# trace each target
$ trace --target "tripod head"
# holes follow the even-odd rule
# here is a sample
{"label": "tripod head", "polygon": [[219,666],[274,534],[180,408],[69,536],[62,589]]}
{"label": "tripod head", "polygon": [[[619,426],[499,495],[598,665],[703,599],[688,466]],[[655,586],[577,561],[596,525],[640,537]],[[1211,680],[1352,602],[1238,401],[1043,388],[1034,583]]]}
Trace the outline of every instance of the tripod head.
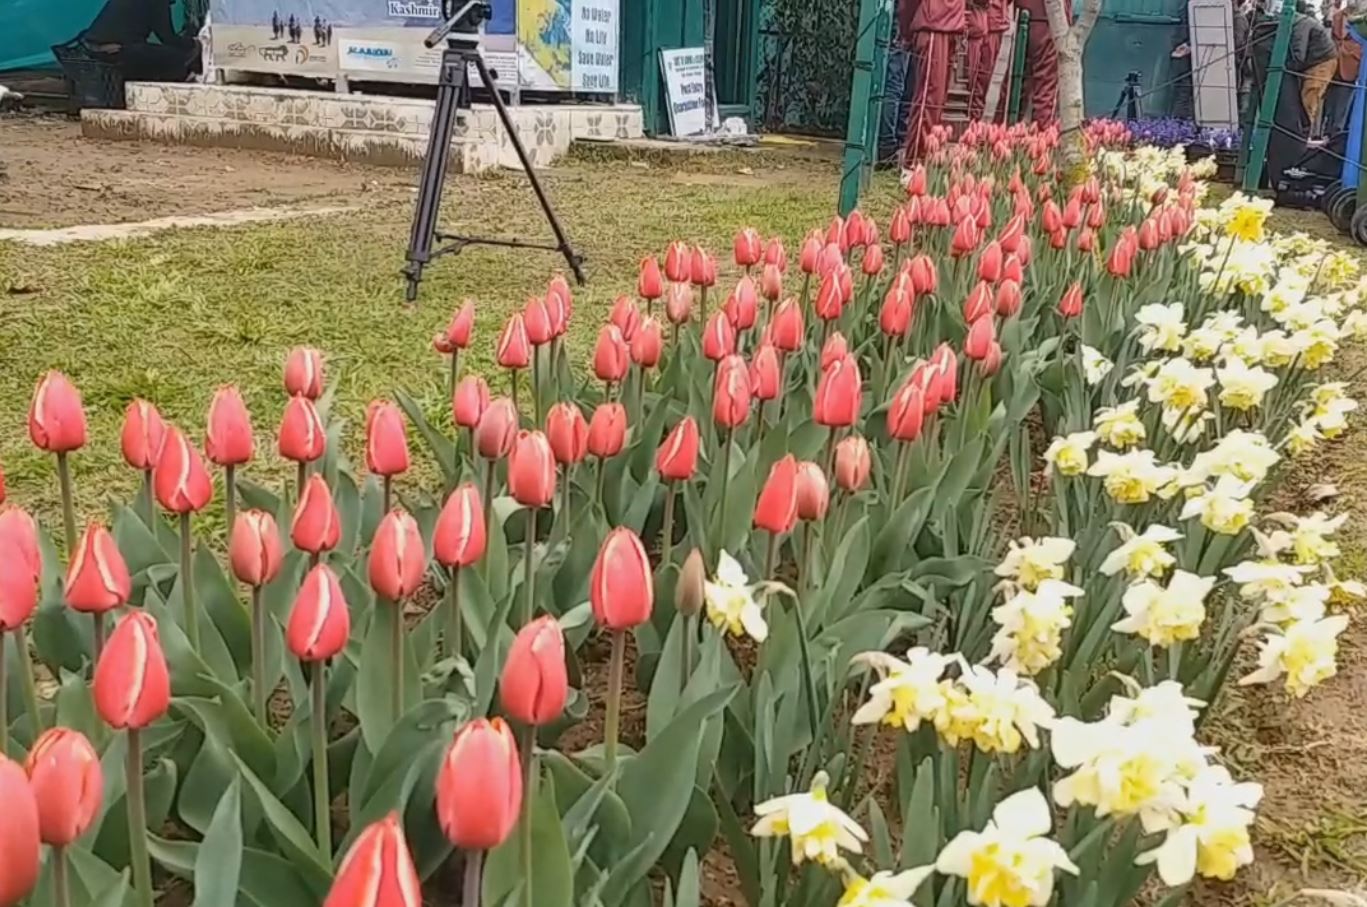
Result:
{"label": "tripod head", "polygon": [[468,36],[478,36],[480,26],[492,17],[492,8],[488,0],[469,0],[453,12],[452,8],[461,0],[442,0],[442,10],[445,21],[428,35],[424,40],[424,45],[429,49],[433,48],[451,33],[472,40]]}

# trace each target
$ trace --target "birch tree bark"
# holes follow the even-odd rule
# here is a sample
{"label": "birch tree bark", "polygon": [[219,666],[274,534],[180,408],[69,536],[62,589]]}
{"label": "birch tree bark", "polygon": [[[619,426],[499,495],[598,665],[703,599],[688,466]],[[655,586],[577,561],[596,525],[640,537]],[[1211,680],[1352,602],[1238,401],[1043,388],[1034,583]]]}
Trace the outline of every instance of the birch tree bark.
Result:
{"label": "birch tree bark", "polygon": [[1088,174],[1088,158],[1082,126],[1084,117],[1083,94],[1083,50],[1099,15],[1102,0],[1083,0],[1082,12],[1075,23],[1069,24],[1065,4],[1072,0],[1044,0],[1050,31],[1058,55],[1058,112],[1060,131],[1059,159],[1065,185],[1073,185],[1084,181]]}

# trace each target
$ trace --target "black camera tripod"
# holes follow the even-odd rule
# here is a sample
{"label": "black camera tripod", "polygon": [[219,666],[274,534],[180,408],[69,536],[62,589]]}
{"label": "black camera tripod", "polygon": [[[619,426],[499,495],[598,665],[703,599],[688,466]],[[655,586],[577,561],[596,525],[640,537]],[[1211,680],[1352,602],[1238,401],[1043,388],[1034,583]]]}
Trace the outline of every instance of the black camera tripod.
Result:
{"label": "black camera tripod", "polygon": [[[470,0],[423,41],[430,49],[445,39],[447,44],[441,59],[436,103],[403,273],[407,281],[406,300],[415,301],[425,266],[440,255],[457,254],[471,244],[556,251],[563,255],[579,286],[584,284],[583,259],[572,247],[543,188],[494,82],[494,77],[479,52],[478,25],[489,17],[489,4],[481,0]],[[501,238],[442,233],[437,227],[441,197],[458,110],[470,108],[468,69],[473,64],[510,139],[556,239],[556,245]],[[444,13],[448,0],[443,0]]]}

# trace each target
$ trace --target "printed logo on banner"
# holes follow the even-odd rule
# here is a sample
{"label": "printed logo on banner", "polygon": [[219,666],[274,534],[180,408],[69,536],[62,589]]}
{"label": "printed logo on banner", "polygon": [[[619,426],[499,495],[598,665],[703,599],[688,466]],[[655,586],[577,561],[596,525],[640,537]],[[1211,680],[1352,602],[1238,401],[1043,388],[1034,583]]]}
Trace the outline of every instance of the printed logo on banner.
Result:
{"label": "printed logo on banner", "polygon": [[344,45],[343,56],[343,67],[349,70],[367,70],[372,71],[395,70],[401,66],[396,47],[390,44],[367,41],[349,41]]}
{"label": "printed logo on banner", "polygon": [[441,8],[439,3],[425,2],[425,0],[387,0],[387,11],[389,16],[399,18],[412,18],[441,19]]}

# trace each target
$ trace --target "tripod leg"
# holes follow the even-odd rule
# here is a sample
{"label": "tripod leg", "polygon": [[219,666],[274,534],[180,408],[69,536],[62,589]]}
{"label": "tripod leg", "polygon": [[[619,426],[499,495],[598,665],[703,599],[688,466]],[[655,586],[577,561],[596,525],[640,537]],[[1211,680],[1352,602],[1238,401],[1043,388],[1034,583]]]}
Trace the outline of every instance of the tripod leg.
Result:
{"label": "tripod leg", "polygon": [[546,195],[508,111],[502,100],[484,59],[475,53],[473,60],[484,86],[488,90],[495,108],[525,171],[546,217],[555,235],[560,250],[580,286],[586,284],[586,279],[582,271],[581,258],[574,251]]}
{"label": "tripod leg", "polygon": [[415,300],[424,267],[431,259],[444,181],[447,172],[451,142],[461,95],[466,89],[466,72],[464,58],[459,54],[448,51],[443,54],[437,97],[429,133],[429,142],[421,179],[404,274],[407,279],[406,299],[410,302]]}

